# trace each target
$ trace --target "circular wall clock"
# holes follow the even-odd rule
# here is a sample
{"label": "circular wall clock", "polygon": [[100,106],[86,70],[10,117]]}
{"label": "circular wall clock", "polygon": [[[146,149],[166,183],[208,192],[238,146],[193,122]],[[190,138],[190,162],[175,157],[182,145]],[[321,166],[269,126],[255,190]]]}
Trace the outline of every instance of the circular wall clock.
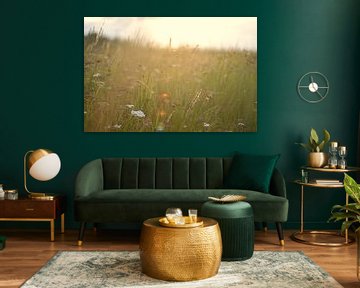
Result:
{"label": "circular wall clock", "polygon": [[329,82],[327,78],[322,73],[318,72],[308,72],[301,77],[298,83],[297,88],[298,93],[301,98],[305,101],[309,103],[318,103],[325,99],[329,91]]}

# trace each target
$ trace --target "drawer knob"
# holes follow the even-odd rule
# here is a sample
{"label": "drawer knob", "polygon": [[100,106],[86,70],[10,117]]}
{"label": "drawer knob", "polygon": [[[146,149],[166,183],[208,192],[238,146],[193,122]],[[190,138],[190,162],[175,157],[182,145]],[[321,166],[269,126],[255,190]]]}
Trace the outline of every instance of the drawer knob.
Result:
{"label": "drawer knob", "polygon": [[36,209],[32,208],[26,208],[26,211],[34,211]]}

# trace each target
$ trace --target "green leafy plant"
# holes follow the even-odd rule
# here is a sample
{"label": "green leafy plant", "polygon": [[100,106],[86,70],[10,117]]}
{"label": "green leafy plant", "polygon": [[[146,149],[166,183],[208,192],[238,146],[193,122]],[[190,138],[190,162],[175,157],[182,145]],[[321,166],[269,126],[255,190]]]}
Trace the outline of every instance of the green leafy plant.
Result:
{"label": "green leafy plant", "polygon": [[[329,221],[343,221],[341,229],[342,233],[346,229],[350,228],[353,224],[355,226],[356,223],[360,223],[360,185],[351,177],[345,173],[344,181],[344,185],[346,193],[355,201],[347,205],[334,205],[331,212],[332,216],[329,219]],[[356,231],[360,229],[358,225]]]}
{"label": "green leafy plant", "polygon": [[329,130],[323,129],[323,132],[324,138],[321,142],[318,135],[315,129],[313,128],[312,127],[310,133],[309,142],[307,143],[295,143],[301,146],[310,152],[323,152],[325,144],[330,140],[330,133],[327,131]]}

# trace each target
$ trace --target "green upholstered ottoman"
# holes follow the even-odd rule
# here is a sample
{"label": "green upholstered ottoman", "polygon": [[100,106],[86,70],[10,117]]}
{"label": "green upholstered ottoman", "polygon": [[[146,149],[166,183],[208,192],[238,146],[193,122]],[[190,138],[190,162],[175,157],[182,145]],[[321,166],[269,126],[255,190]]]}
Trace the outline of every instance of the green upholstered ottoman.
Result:
{"label": "green upholstered ottoman", "polygon": [[206,217],[213,218],[217,220],[219,224],[221,232],[223,247],[222,260],[228,261],[245,260],[252,257],[254,249],[254,224],[253,211],[251,205],[246,202],[235,202],[223,204],[218,202],[208,201],[202,205],[201,212],[201,216]]}

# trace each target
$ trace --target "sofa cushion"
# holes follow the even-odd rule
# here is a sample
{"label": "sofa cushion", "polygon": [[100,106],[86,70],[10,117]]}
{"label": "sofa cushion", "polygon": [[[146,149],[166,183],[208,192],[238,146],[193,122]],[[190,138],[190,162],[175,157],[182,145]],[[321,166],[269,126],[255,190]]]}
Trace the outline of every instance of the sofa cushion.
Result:
{"label": "sofa cushion", "polygon": [[224,180],[224,187],[230,189],[240,189],[253,190],[268,193],[269,191],[270,181],[277,161],[280,155],[258,155],[244,154],[236,153],[233,158],[231,165],[230,170],[228,174]]}
{"label": "sofa cushion", "polygon": [[[75,200],[76,206],[97,207],[94,212],[98,209],[105,209],[103,214],[105,214],[106,207],[117,210],[120,215],[123,207],[127,207],[133,205],[141,207],[143,205],[143,210],[149,209],[149,207],[162,207],[160,211],[175,205],[183,209],[194,208],[199,210],[203,202],[208,201],[209,196],[219,197],[230,194],[243,195],[247,197],[245,201],[250,203],[254,209],[255,221],[274,221],[285,222],[287,219],[288,201],[286,198],[249,190],[205,189],[116,189],[104,190],[80,199]],[[162,215],[148,215],[153,217]],[[185,214],[188,212],[183,210]],[[114,215],[114,219],[118,217]]]}

